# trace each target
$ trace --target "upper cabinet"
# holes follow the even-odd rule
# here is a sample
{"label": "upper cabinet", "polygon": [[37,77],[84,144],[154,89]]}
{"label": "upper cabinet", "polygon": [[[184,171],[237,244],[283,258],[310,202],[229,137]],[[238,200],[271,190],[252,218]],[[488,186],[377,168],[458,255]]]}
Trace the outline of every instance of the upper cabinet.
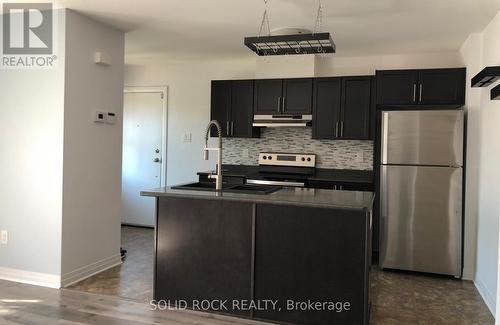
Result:
{"label": "upper cabinet", "polygon": [[298,79],[267,79],[255,80],[254,103],[254,114],[259,115],[309,115],[312,111],[312,92],[313,78],[300,78]]}
{"label": "upper cabinet", "polygon": [[314,83],[314,91],[313,138],[318,139],[349,139],[364,140],[371,139],[371,119],[373,115],[372,95],[373,77],[369,76],[353,77],[317,78]]}
{"label": "upper cabinet", "polygon": [[293,114],[302,115],[310,115],[312,112],[312,110],[313,79],[309,78],[304,79],[287,79],[283,80],[283,99],[282,97],[283,105],[282,103],[283,108],[282,113],[285,114],[295,115]]}
{"label": "upper cabinet", "polygon": [[459,69],[427,69],[419,71],[419,84],[418,97],[419,103],[425,105],[429,104],[444,105],[461,105],[465,104],[466,72],[466,68],[461,68]]}
{"label": "upper cabinet", "polygon": [[[220,123],[222,130],[222,137],[239,137],[244,138],[257,137],[260,135],[259,128],[252,128],[253,116],[254,80],[242,80],[224,81],[212,81],[211,100],[211,119],[216,120]],[[213,128],[210,133],[212,137],[218,136]]]}
{"label": "upper cabinet", "polygon": [[[230,117],[231,101],[231,81],[212,81],[211,88],[211,120],[217,120],[221,126],[222,136],[227,136],[230,128],[229,121]],[[213,138],[217,136],[216,128],[212,128],[210,134]]]}
{"label": "upper cabinet", "polygon": [[465,68],[453,68],[451,69],[434,69],[412,70],[381,70],[376,72],[377,84],[377,105],[381,106],[434,105],[442,105],[459,106],[465,104],[465,84],[466,72]]}

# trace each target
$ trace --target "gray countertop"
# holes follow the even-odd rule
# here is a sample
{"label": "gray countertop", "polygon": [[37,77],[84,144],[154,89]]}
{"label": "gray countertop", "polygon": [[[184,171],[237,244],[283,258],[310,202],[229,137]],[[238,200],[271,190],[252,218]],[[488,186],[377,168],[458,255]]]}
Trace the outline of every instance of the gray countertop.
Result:
{"label": "gray countertop", "polygon": [[284,188],[273,193],[269,194],[254,194],[227,192],[175,189],[167,187],[140,192],[142,196],[157,197],[175,197],[240,201],[260,203],[265,203],[291,205],[333,208],[356,209],[372,209],[374,194],[371,192],[339,191],[320,189],[296,188]]}

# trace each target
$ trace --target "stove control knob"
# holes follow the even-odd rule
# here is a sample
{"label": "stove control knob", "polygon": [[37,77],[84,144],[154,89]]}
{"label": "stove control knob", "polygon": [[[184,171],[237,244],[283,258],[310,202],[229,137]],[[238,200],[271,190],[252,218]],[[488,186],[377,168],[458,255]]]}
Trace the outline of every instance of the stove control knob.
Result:
{"label": "stove control knob", "polygon": [[305,161],[305,158],[303,157],[300,159],[303,161]]}
{"label": "stove control knob", "polygon": [[267,156],[265,156],[261,157],[265,160],[267,159]]}
{"label": "stove control knob", "polygon": [[272,160],[272,156],[268,156],[268,159],[271,160]]}
{"label": "stove control knob", "polygon": [[311,160],[310,156],[308,159],[307,157],[307,161],[310,162]]}

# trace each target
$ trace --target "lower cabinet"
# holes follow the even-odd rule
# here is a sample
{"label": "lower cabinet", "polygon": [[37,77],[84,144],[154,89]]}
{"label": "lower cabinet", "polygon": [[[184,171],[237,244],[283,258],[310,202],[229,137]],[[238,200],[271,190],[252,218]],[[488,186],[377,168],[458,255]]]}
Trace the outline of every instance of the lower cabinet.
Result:
{"label": "lower cabinet", "polygon": [[[257,204],[255,263],[255,300],[277,300],[280,309],[256,310],[255,318],[295,324],[321,325],[328,324],[368,324],[368,268],[366,255],[368,226],[366,222],[367,218],[358,210],[338,210],[262,204]],[[337,310],[328,310],[328,303],[333,303]],[[313,309],[307,302],[312,302]]]}
{"label": "lower cabinet", "polygon": [[[158,205],[155,286],[154,295],[156,300],[168,300],[172,304],[176,301],[185,301],[191,309],[193,301],[238,300],[251,300],[252,274],[252,225],[253,203],[183,198],[160,198]],[[228,303],[229,310],[219,310],[220,312],[245,316],[250,316],[250,311],[233,310]]]}
{"label": "lower cabinet", "polygon": [[[290,324],[322,325],[327,324],[368,324],[369,252],[370,224],[367,209],[323,208],[289,205],[178,197],[160,197],[157,202],[156,253],[154,296],[155,300],[172,304],[179,303],[196,310],[228,314]],[[241,308],[245,303],[247,307],[250,301],[254,302],[255,308]],[[218,301],[228,301],[221,311]],[[216,304],[207,307],[203,302]]]}

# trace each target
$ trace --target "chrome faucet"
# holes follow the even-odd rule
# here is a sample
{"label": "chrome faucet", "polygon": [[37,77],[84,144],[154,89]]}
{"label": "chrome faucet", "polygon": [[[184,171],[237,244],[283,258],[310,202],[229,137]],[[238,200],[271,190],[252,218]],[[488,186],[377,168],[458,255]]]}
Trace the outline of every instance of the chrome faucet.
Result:
{"label": "chrome faucet", "polygon": [[[209,160],[209,151],[214,150],[212,151],[217,151],[218,154],[216,171],[217,175],[215,176],[211,174],[207,175],[210,180],[215,178],[216,182],[216,190],[222,190],[222,133],[220,125],[218,121],[212,119],[209,123],[206,129],[205,146],[203,150],[204,156],[204,160]],[[209,133],[212,126],[216,127],[218,135],[218,148],[209,148],[208,143]]]}

